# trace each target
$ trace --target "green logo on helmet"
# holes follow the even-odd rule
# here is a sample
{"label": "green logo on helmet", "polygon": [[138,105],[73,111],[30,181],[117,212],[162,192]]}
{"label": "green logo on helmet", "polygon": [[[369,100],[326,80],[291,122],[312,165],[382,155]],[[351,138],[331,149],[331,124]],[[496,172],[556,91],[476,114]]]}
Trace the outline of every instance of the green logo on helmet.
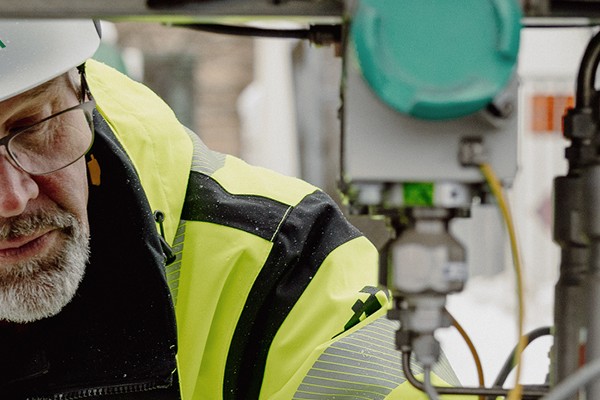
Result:
{"label": "green logo on helmet", "polygon": [[6,46],[2,40],[0,38],[0,49],[5,48]]}

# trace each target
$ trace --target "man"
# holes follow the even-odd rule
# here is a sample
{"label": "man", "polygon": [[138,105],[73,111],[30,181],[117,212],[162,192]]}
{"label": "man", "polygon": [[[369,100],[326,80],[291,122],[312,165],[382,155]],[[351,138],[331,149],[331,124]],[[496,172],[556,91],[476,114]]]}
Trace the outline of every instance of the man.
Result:
{"label": "man", "polygon": [[177,121],[170,109],[148,89],[90,58],[99,44],[99,31],[92,21],[0,21],[0,339],[0,396],[4,399],[199,399],[382,398],[423,398],[410,389],[401,372],[393,338],[396,325],[383,317],[388,299],[383,291],[376,288],[377,254],[372,245],[347,221],[327,195],[307,183],[250,166],[233,157],[213,152]]}

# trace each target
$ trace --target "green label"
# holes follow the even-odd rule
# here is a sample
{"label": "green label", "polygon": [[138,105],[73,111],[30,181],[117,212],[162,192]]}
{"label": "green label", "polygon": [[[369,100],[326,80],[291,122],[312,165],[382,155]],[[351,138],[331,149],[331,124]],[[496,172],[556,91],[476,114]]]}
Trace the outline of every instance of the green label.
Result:
{"label": "green label", "polygon": [[2,40],[0,38],[0,49],[5,48],[6,46]]}
{"label": "green label", "polygon": [[434,198],[434,183],[406,183],[403,185],[404,197],[404,204],[407,206],[432,206]]}

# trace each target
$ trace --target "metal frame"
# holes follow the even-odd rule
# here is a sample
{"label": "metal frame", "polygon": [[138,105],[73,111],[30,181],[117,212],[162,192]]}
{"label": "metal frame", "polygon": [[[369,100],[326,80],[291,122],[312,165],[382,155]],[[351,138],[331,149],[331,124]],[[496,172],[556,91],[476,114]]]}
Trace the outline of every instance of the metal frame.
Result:
{"label": "metal frame", "polygon": [[340,0],[194,0],[185,1],[177,0],[171,2],[172,6],[162,8],[150,8],[147,0],[106,0],[102,1],[92,0],[1,0],[0,5],[0,17],[5,18],[38,18],[43,17],[58,18],[65,17],[124,18],[132,18],[165,22],[185,20],[199,20],[248,19],[280,17],[312,21],[331,20],[340,20],[344,3]]}
{"label": "metal frame", "polygon": [[[106,0],[102,1],[92,0],[1,0],[0,5],[0,18],[59,18],[70,17],[117,19],[139,19],[164,22],[187,21],[236,21],[277,18],[286,18],[309,22],[336,22],[341,20],[344,0],[171,0]],[[549,24],[564,24],[563,18],[577,18],[600,21],[600,0],[521,0],[525,18],[550,18]],[[148,5],[158,3],[167,3],[167,7],[153,8]]]}

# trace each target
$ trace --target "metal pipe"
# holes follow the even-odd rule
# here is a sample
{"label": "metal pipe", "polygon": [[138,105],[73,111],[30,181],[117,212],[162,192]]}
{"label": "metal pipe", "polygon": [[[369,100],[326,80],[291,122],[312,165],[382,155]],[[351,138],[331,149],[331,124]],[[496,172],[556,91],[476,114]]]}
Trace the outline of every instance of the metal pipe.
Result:
{"label": "metal pipe", "polygon": [[[585,280],[586,284],[587,306],[586,313],[587,325],[586,358],[584,362],[588,363],[600,358],[600,243],[600,165],[594,165],[586,168],[583,173],[583,213],[585,233],[589,241],[590,254],[589,259],[588,273]],[[600,399],[600,380],[586,386],[587,399]]]}
{"label": "metal pipe", "polygon": [[576,97],[575,107],[580,108],[586,108],[591,107],[593,98],[595,91],[595,83],[596,73],[600,59],[600,31],[592,38],[587,47],[581,61],[577,80]]}
{"label": "metal pipe", "polygon": [[[502,367],[492,386],[495,387],[502,387],[514,367],[515,356],[518,348],[518,346],[515,346],[511,353],[507,358],[505,363]],[[535,340],[540,337],[547,335],[551,335],[551,327],[542,327],[534,330],[525,335],[527,341],[526,345],[528,345]]]}
{"label": "metal pipe", "polygon": [[[473,387],[446,387],[434,386],[435,391],[440,395],[448,394],[451,395],[487,396],[507,396],[511,389],[497,388]],[[410,357],[410,351],[402,351],[402,367],[407,381],[413,386],[419,390],[425,392],[424,383],[418,380],[415,376],[411,368]],[[528,389],[524,389],[522,393],[522,398],[525,399],[531,398],[536,399],[545,395],[548,392],[544,390]]]}
{"label": "metal pipe", "polygon": [[554,313],[554,344],[552,348],[552,361],[550,375],[551,386],[556,385],[578,369],[582,362],[580,358],[581,336],[586,324],[585,301],[585,294],[584,285],[589,255],[589,251],[583,229],[582,200],[582,179],[578,176],[557,177],[554,181],[554,225],[553,236],[554,240],[561,248],[560,276],[555,286]]}
{"label": "metal pipe", "polygon": [[[566,232],[555,232],[555,238],[562,248],[561,279],[557,284],[555,302],[557,306],[555,317],[557,330],[557,337],[554,349],[557,365],[553,366],[555,382],[563,379],[583,363],[588,363],[600,358],[600,315],[597,311],[600,306],[600,159],[596,146],[598,113],[595,109],[597,92],[595,88],[596,73],[600,60],[600,33],[597,33],[590,41],[581,60],[576,89],[576,106],[565,119],[565,136],[572,140],[572,146],[567,149],[566,155],[570,164],[569,176],[555,181],[558,197],[564,204],[556,203],[555,221]],[[586,385],[586,399],[600,399],[600,382]],[[580,333],[585,332],[585,359],[580,359]],[[582,318],[585,319],[584,326],[580,325]],[[583,286],[583,296],[580,290]]]}

